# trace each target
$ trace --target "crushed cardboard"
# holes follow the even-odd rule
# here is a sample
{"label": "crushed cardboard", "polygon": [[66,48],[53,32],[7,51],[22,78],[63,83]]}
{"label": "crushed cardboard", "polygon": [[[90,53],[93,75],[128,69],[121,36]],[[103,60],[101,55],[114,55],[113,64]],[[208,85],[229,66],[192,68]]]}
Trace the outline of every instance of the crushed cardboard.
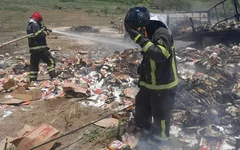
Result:
{"label": "crushed cardboard", "polygon": [[31,101],[32,99],[32,95],[22,94],[10,94],[14,97],[13,98],[26,101]]}
{"label": "crushed cardboard", "polygon": [[94,124],[101,127],[106,128],[113,127],[117,127],[119,122],[119,120],[114,118],[107,118],[105,119],[104,119],[95,123]]}
{"label": "crushed cardboard", "polygon": [[24,136],[25,134],[33,130],[34,130],[35,127],[31,126],[27,124],[25,124],[23,128],[18,132],[17,133],[18,137]]}
{"label": "crushed cardboard", "polygon": [[33,102],[34,100],[38,100],[42,98],[42,94],[41,90],[37,89],[32,89],[34,90],[28,90],[24,91],[26,92],[26,95],[31,95],[32,97]]}
{"label": "crushed cardboard", "polygon": [[[32,128],[29,126],[25,126],[25,127],[22,131],[29,130],[27,131],[29,132],[24,135],[15,139],[10,143],[12,143],[16,146],[18,150],[28,150],[41,144],[49,140],[57,137],[59,133],[59,131],[53,127],[48,124],[44,123],[33,129],[34,130],[28,131]],[[54,145],[55,141],[49,143],[38,148],[36,149],[39,150],[49,150]],[[23,132],[19,133],[21,134]]]}
{"label": "crushed cardboard", "polygon": [[13,138],[8,136],[4,138],[0,143],[0,150],[7,150],[11,149],[15,150],[16,147],[10,142],[15,138]]}
{"label": "crushed cardboard", "polygon": [[34,88],[30,90],[25,90],[25,88],[23,87],[18,87],[18,88],[14,90],[11,94],[13,97],[14,98],[22,100],[29,101],[38,100],[42,98],[42,94],[41,90]]}
{"label": "crushed cardboard", "polygon": [[17,99],[11,98],[9,99],[2,99],[0,100],[0,104],[5,105],[16,105],[20,104],[24,102],[24,100]]}
{"label": "crushed cardboard", "polygon": [[134,88],[126,88],[124,91],[125,96],[130,98],[135,99],[135,97],[137,94],[137,92],[139,91]]}
{"label": "crushed cardboard", "polygon": [[16,86],[16,81],[14,79],[10,79],[5,83],[4,83],[2,87],[3,87],[3,89],[7,90],[15,86]]}

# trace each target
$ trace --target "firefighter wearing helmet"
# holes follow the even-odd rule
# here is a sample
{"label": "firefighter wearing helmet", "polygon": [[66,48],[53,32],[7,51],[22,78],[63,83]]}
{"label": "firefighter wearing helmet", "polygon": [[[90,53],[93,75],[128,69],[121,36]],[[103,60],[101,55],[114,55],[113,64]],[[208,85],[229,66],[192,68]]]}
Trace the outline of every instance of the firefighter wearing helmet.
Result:
{"label": "firefighter wearing helmet", "polygon": [[46,36],[52,31],[48,29],[41,23],[43,19],[42,15],[38,12],[34,12],[28,21],[27,32],[27,34],[29,34],[33,33],[33,36],[29,37],[28,40],[30,55],[31,53],[30,60],[30,73],[29,78],[30,76],[30,81],[36,81],[37,79],[39,68],[39,64],[40,60],[47,64],[47,69],[49,74],[51,78],[54,78],[56,76],[55,71],[55,63],[49,51],[48,52],[49,48],[47,45],[46,38]]}
{"label": "firefighter wearing helmet", "polygon": [[[142,129],[143,133],[154,135],[150,137],[154,140],[156,140],[160,143],[168,143],[169,139],[170,121],[171,111],[173,108],[175,95],[178,85],[177,69],[176,65],[175,52],[173,43],[173,39],[170,32],[164,23],[160,21],[154,20],[150,20],[150,14],[148,10],[144,7],[135,7],[130,9],[126,15],[124,23],[125,24],[125,28],[129,35],[132,40],[139,45],[142,49],[143,60],[142,61],[138,68],[138,73],[140,74],[139,85],[140,89],[136,97],[135,118],[136,123],[138,127]],[[152,118],[154,119],[152,124]]]}

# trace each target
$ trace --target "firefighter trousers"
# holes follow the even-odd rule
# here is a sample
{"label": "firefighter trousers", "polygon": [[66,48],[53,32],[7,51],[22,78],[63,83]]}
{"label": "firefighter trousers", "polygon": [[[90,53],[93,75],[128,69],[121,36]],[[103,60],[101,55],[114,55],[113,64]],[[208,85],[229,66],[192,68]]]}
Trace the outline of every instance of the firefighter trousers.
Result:
{"label": "firefighter trousers", "polygon": [[[160,140],[164,140],[165,141],[169,139],[170,124],[171,110],[173,109],[174,103],[175,93],[162,93],[158,91],[151,91],[144,88],[140,88],[140,90],[136,96],[135,118],[135,119],[137,126],[143,129],[153,132],[153,136]],[[153,124],[152,121],[152,117],[153,119]]]}
{"label": "firefighter trousers", "polygon": [[47,50],[42,51],[38,50],[36,50],[31,52],[30,61],[31,65],[30,66],[30,71],[29,78],[30,76],[30,81],[36,81],[37,79],[39,68],[39,63],[41,59],[44,63],[48,64],[47,65],[47,69],[50,77],[53,78],[56,76],[55,73],[55,64],[54,60],[51,55],[51,53]]}

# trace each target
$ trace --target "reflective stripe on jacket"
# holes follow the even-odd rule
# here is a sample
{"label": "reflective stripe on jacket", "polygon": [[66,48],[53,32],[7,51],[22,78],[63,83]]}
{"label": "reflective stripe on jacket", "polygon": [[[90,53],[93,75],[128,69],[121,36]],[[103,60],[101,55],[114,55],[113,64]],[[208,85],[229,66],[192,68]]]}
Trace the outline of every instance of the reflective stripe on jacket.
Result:
{"label": "reflective stripe on jacket", "polygon": [[144,87],[150,90],[164,90],[175,91],[176,88],[179,82],[177,75],[177,70],[175,54],[175,50],[173,45],[173,41],[171,36],[165,28],[159,28],[155,33],[152,38],[151,41],[146,42],[142,49],[143,51],[143,59],[139,69],[140,77],[139,86]]}
{"label": "reflective stripe on jacket", "polygon": [[28,23],[27,30],[27,34],[29,34],[33,33],[33,36],[29,37],[28,40],[29,47],[30,51],[35,50],[47,50],[49,49],[47,45],[46,38],[47,34],[48,35],[47,31],[44,30],[46,29],[42,27],[41,23],[38,23],[32,19],[30,19]]}

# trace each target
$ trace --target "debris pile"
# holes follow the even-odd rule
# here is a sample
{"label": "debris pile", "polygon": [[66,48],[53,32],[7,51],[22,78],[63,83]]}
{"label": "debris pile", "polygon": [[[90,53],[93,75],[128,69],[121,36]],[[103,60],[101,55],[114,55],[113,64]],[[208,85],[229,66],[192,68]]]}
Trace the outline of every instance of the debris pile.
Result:
{"label": "debris pile", "polygon": [[211,26],[209,25],[205,26],[205,30],[212,31],[226,30],[231,29],[239,29],[240,27],[240,23],[238,22],[231,21],[231,22],[226,23],[228,22],[223,22],[216,24],[215,24]]}
{"label": "debris pile", "polygon": [[[221,31],[235,29],[240,29],[240,23],[238,22],[231,22],[227,23],[225,22],[221,22],[223,23],[213,24],[206,23],[202,24],[195,24],[194,22],[196,32],[200,33],[203,32],[208,32]],[[187,25],[185,26],[179,26],[172,29],[174,29],[173,32],[173,36],[179,36],[183,34],[192,34],[193,32],[191,25]]]}
{"label": "debris pile", "polygon": [[[203,51],[197,50],[193,48],[187,48],[178,52],[177,55],[179,76],[182,81],[177,96],[173,116],[174,124],[183,131],[191,131],[191,134],[187,136],[200,138],[202,143],[204,141],[208,143],[209,137],[217,137],[221,140],[215,142],[215,147],[218,142],[224,142],[224,141],[233,146],[234,137],[239,136],[240,132],[239,124],[240,122],[240,86],[239,88],[240,80],[240,46],[234,46],[230,48],[220,44],[208,47]],[[185,134],[182,135],[178,134],[177,136],[184,138]],[[204,129],[201,127],[208,128],[203,130]]]}
{"label": "debris pile", "polygon": [[[173,37],[178,36],[185,33],[191,33],[192,31],[191,22],[189,18],[185,18],[187,19],[179,20],[175,20],[177,21],[171,20],[173,23],[171,23],[170,28],[170,29],[172,33]],[[196,25],[199,26],[202,24],[204,24],[207,23],[199,20],[198,20],[193,19],[193,22],[196,27]]]}
{"label": "debris pile", "polygon": [[100,32],[100,29],[98,28],[92,28],[94,27],[83,25],[85,26],[79,26],[75,27],[73,26],[69,29],[72,31],[83,32],[98,33]]}
{"label": "debris pile", "polygon": [[[183,50],[177,51],[178,71],[180,80],[181,80],[179,91],[176,98],[175,107],[172,117],[173,121],[171,134],[177,138],[179,142],[185,142],[190,148],[195,146],[211,150],[211,146],[220,145],[221,148],[226,147],[233,147],[235,141],[235,137],[240,135],[240,130],[239,126],[240,120],[240,46],[227,47],[224,45],[220,44],[214,46],[208,47],[201,51],[193,48],[187,48]],[[133,104],[135,96],[138,90],[137,85],[137,69],[142,57],[140,53],[134,49],[128,49],[121,52],[117,52],[113,55],[92,63],[86,60],[88,53],[79,51],[73,56],[63,58],[56,64],[56,69],[62,72],[57,79],[50,81],[51,80],[40,81],[29,84],[27,82],[28,74],[24,67],[16,68],[15,70],[23,70],[21,74],[10,67],[5,68],[3,78],[0,79],[0,89],[5,95],[4,99],[0,99],[0,102],[6,102],[0,107],[0,111],[8,108],[4,107],[8,99],[12,103],[26,103],[29,101],[39,99],[46,100],[62,97],[78,97],[86,100],[79,102],[83,105],[88,106],[93,106],[106,109],[119,109]],[[39,74],[41,76],[47,75],[46,65],[41,63]],[[39,97],[39,90],[42,95]],[[27,66],[23,62],[22,66]],[[34,99],[33,95],[38,97]],[[28,99],[25,95],[29,95]],[[23,100],[21,102],[15,100]],[[24,95],[23,99],[20,98]]]}
{"label": "debris pile", "polygon": [[[4,92],[6,98],[10,98],[19,99],[27,101],[36,100],[36,98],[31,97],[32,93],[27,92],[29,91],[38,90],[42,95],[38,99],[47,100],[64,97],[84,97],[89,101],[84,101],[83,104],[106,108],[116,108],[120,105],[124,106],[132,104],[134,97],[137,92],[137,87],[135,84],[137,80],[136,67],[140,63],[141,55],[137,50],[132,49],[130,50],[126,50],[122,52],[117,52],[113,55],[102,59],[93,63],[88,62],[86,52],[80,51],[76,52],[76,55],[68,58],[64,57],[61,61],[57,63],[56,68],[57,70],[62,72],[57,79],[51,81],[49,80],[39,81],[34,83],[28,84],[28,73],[24,64],[16,65],[9,71],[4,71],[4,77],[0,79],[0,91]],[[40,67],[39,76],[43,78],[48,74],[46,68],[47,68],[46,64],[41,64]],[[13,94],[21,94],[21,98],[17,97]],[[21,87],[21,92],[17,91]],[[37,96],[35,92],[33,96]],[[22,67],[15,67],[20,66]]]}
{"label": "debris pile", "polygon": [[[239,85],[240,81],[240,46],[227,47],[222,44],[208,47],[203,50],[199,50],[192,48],[187,48],[177,52],[178,69],[179,77],[181,81],[179,91],[176,98],[175,107],[172,115],[173,123],[171,127],[171,135],[177,139],[171,147],[174,149],[178,149],[180,145],[185,145],[191,149],[212,150],[228,149],[231,150],[235,149],[236,138],[240,136],[240,126],[239,128],[240,120],[240,89]],[[152,149],[159,144],[157,144],[142,138],[142,134],[134,129],[135,124],[130,122],[124,131],[128,131],[122,136],[122,141],[132,148],[148,149]]]}

